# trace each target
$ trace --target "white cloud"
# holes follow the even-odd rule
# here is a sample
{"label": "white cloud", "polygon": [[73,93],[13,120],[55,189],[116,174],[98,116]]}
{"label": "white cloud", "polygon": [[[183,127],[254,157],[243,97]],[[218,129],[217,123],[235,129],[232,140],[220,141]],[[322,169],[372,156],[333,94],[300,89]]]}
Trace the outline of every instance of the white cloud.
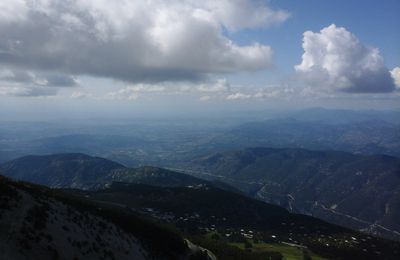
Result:
{"label": "white cloud", "polygon": [[391,75],[393,78],[398,89],[399,87],[400,89],[400,67],[397,67],[395,68],[390,71]]}
{"label": "white cloud", "polygon": [[225,79],[218,79],[217,81],[210,83],[206,83],[200,84],[197,88],[198,91],[203,92],[226,92],[230,91],[230,86],[229,82]]}
{"label": "white cloud", "polygon": [[124,88],[116,91],[110,92],[106,94],[105,93],[104,99],[119,100],[137,100],[139,97],[140,95],[141,94],[128,88]]}
{"label": "white cloud", "polygon": [[105,98],[107,99],[124,100],[137,100],[140,96],[144,94],[165,93],[172,91],[173,91],[172,87],[167,89],[168,88],[164,85],[158,84],[150,84],[138,83],[140,84],[136,84],[128,85],[116,91],[109,92],[105,94]]}
{"label": "white cloud", "polygon": [[255,98],[274,98],[279,96],[282,92],[282,90],[278,89],[274,89],[270,90],[268,89],[264,89],[266,90],[261,90],[257,91],[254,95]]}
{"label": "white cloud", "polygon": [[266,68],[271,65],[272,51],[269,46],[256,43],[244,46],[237,45],[223,33],[224,28],[233,31],[248,28],[278,24],[286,20],[289,14],[284,11],[271,9],[265,2],[258,1],[232,0],[213,1],[175,0],[168,1],[158,0],[141,1],[137,0],[116,0],[112,1],[102,0],[3,0],[0,4],[0,65],[17,67],[22,70],[44,71],[51,72],[56,71],[61,74],[86,75],[105,77],[134,82],[151,82],[185,80],[199,80],[211,74],[258,70]]}
{"label": "white cloud", "polygon": [[324,28],[318,33],[308,31],[304,32],[303,45],[304,52],[301,64],[295,66],[295,69],[301,77],[309,84],[316,87],[331,89],[345,92],[362,93],[369,93],[390,92],[394,90],[394,84],[389,72],[385,66],[384,61],[377,48],[366,46],[359,41],[356,36],[349,32],[344,28],[333,24]]}
{"label": "white cloud", "polygon": [[253,96],[249,94],[239,93],[241,92],[237,92],[232,94],[231,94],[226,97],[227,100],[239,100],[248,99],[252,97]]}
{"label": "white cloud", "polygon": [[3,0],[1,1],[0,2],[0,23],[8,22],[12,22],[24,19],[28,9],[27,2],[23,0]]}
{"label": "white cloud", "polygon": [[158,97],[158,98],[170,96],[189,98],[194,98],[201,101],[216,100],[222,100],[247,99],[252,98],[257,89],[240,86],[231,86],[227,79],[215,79],[213,80],[208,80],[205,82],[176,82],[145,83],[131,84],[127,85],[115,91],[111,91],[99,97],[101,99],[128,100],[133,95],[134,99],[141,97],[148,99]]}
{"label": "white cloud", "polygon": [[140,93],[140,92],[144,93],[145,92],[151,93],[152,92],[162,92],[166,90],[166,86],[147,84],[138,84],[136,85],[132,85],[128,86],[125,88],[127,91]]}
{"label": "white cloud", "polygon": [[255,1],[243,0],[220,0],[218,1],[212,0],[207,1],[191,1],[195,3],[201,2],[203,5],[212,15],[216,19],[229,30],[236,31],[241,29],[258,27],[263,26],[268,26],[281,23],[288,19],[290,15],[287,11],[281,10],[274,10],[269,7],[263,2],[259,0]]}
{"label": "white cloud", "polygon": [[46,87],[42,87],[38,86],[34,87],[28,86],[18,86],[12,85],[4,86],[0,85],[0,96],[8,96],[29,97],[37,97],[54,96],[58,93],[56,88]]}

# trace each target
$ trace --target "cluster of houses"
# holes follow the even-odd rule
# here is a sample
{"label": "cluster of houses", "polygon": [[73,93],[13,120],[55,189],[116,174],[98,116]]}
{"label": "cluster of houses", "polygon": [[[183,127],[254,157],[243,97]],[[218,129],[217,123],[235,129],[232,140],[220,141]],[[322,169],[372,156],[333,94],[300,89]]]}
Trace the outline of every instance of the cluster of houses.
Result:
{"label": "cluster of houses", "polygon": [[246,231],[244,229],[240,229],[240,233],[244,238],[249,239],[253,239],[254,235],[254,232],[252,230]]}
{"label": "cluster of houses", "polygon": [[[167,222],[176,224],[178,226],[186,228],[193,228],[205,234],[213,233],[218,235],[223,239],[234,241],[242,239],[257,241],[255,240],[262,238],[262,240],[274,243],[282,243],[282,244],[299,248],[308,248],[301,244],[302,237],[310,241],[318,242],[328,247],[332,246],[334,244],[341,244],[346,247],[351,246],[361,246],[369,240],[373,237],[359,238],[352,236],[344,237],[340,238],[329,235],[324,235],[323,232],[317,231],[317,234],[312,235],[305,232],[302,234],[295,234],[289,231],[286,237],[282,237],[278,234],[273,234],[263,235],[252,230],[243,228],[231,228],[223,224],[227,222],[227,218],[218,218],[214,216],[209,216],[209,218],[201,218],[200,213],[188,213],[178,216],[171,212],[162,212],[152,208],[141,208],[139,212]],[[286,226],[295,227],[294,223],[281,223],[282,226]],[[300,226],[296,228],[301,230],[306,228]],[[381,252],[373,252],[377,254]],[[367,252],[367,249],[362,250]]]}

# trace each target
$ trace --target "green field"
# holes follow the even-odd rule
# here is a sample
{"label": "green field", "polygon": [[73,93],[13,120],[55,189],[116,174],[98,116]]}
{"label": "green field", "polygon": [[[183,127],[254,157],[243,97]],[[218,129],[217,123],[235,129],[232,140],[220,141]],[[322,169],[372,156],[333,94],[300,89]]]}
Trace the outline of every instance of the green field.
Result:
{"label": "green field", "polygon": [[[252,246],[252,251],[255,252],[264,252],[268,251],[270,252],[272,251],[279,252],[283,255],[283,259],[286,260],[303,260],[303,249],[299,247],[286,245],[282,244],[277,244],[257,243],[253,243]],[[321,257],[306,249],[313,260],[325,260],[326,258]],[[244,250],[245,248],[244,243],[229,243],[232,245]]]}

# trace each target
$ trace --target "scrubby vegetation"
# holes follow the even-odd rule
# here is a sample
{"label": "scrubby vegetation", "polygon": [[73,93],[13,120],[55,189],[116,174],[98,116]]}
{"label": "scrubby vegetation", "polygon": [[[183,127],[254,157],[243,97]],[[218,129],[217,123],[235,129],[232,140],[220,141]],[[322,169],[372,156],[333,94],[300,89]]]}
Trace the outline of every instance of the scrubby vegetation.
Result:
{"label": "scrubby vegetation", "polygon": [[16,190],[12,187],[8,185],[8,181],[10,180],[5,177],[1,176],[0,177],[0,218],[1,216],[1,210],[4,209],[9,209],[11,206],[12,201],[18,201],[21,197]]}
{"label": "scrubby vegetation", "polygon": [[[14,189],[22,190],[32,195],[35,200],[41,202],[29,209],[23,225],[20,231],[22,239],[19,240],[21,246],[27,250],[32,249],[32,242],[44,240],[51,242],[52,237],[45,233],[41,232],[47,224],[58,220],[49,218],[50,211],[48,206],[45,201],[50,199],[64,203],[67,210],[65,217],[68,221],[77,225],[85,224],[85,220],[80,218],[92,215],[97,216],[116,225],[125,232],[134,236],[142,245],[145,250],[150,253],[152,257],[160,257],[164,259],[177,259],[186,253],[188,249],[187,245],[180,233],[171,227],[146,218],[120,207],[108,206],[101,204],[82,198],[70,195],[58,190],[54,190],[38,185],[22,182],[12,182],[5,179],[0,182],[1,187],[6,187],[2,190],[2,194],[7,194],[14,195]],[[105,259],[114,259],[113,252],[102,248],[101,235],[97,237],[99,245],[91,248],[98,252]],[[84,241],[74,240],[69,239],[70,243],[78,250],[84,252],[89,245],[86,245]],[[99,229],[99,232],[108,232],[106,222],[98,221],[95,227],[87,227],[94,231]],[[62,227],[63,231],[67,234],[74,231],[65,223]],[[59,254],[50,245],[48,249],[55,256]],[[80,214],[73,213],[80,212]]]}

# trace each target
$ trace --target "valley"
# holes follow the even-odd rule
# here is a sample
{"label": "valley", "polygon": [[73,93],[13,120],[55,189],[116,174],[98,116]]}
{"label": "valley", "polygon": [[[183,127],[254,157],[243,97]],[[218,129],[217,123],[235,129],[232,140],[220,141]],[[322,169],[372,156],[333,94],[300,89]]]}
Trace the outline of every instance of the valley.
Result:
{"label": "valley", "polygon": [[329,151],[314,151],[299,149],[250,148],[241,150],[223,153],[219,153],[193,160],[187,168],[180,171],[211,180],[219,179],[233,186],[255,198],[271,203],[280,205],[291,211],[315,216],[337,224],[378,234],[395,239],[399,239],[398,213],[398,207],[400,183],[400,160],[395,157],[381,155],[371,156],[354,155],[349,153]]}

